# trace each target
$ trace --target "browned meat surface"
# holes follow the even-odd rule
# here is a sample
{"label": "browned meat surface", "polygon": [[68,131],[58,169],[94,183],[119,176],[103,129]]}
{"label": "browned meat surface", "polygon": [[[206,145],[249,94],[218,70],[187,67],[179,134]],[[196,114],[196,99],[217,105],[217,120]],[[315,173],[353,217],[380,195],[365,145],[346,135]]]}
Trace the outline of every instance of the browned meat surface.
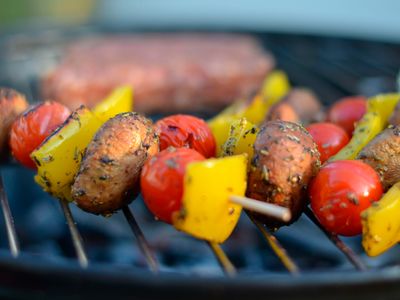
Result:
{"label": "browned meat surface", "polygon": [[280,121],[271,121],[266,123],[261,127],[256,139],[254,146],[254,156],[251,163],[248,180],[248,189],[246,193],[248,197],[289,208],[292,214],[292,219],[288,224],[284,224],[273,219],[258,214],[254,215],[265,224],[271,227],[278,227],[283,225],[287,225],[297,220],[301,214],[307,202],[306,189],[311,179],[317,172],[320,166],[319,153],[317,148],[311,136],[302,126],[295,123]]}
{"label": "browned meat surface", "polygon": [[283,102],[279,102],[271,108],[271,109],[268,113],[266,120],[269,121],[279,120],[296,123],[299,123],[300,121],[299,117],[294,109],[290,104]]}
{"label": "browned meat surface", "polygon": [[57,67],[43,78],[41,86],[43,97],[59,101],[71,108],[75,108],[82,104],[92,107],[118,85],[132,85],[135,91],[135,110],[141,112],[214,111],[241,97],[249,96],[259,88],[264,78],[274,68],[274,60],[272,56],[261,49],[256,40],[248,36],[221,34],[145,34],[147,35],[114,36],[81,40],[71,45],[65,52],[65,56]]}
{"label": "browned meat surface", "polygon": [[21,113],[27,109],[28,105],[25,96],[12,89],[8,88],[0,88],[0,154],[4,153],[8,146],[8,142],[11,126],[13,122]]}
{"label": "browned meat surface", "polygon": [[292,107],[299,117],[302,123],[307,123],[317,121],[322,121],[323,117],[321,114],[323,112],[322,105],[317,97],[311,90],[304,88],[293,88],[289,93],[282,101],[283,102],[288,104]]}
{"label": "browned meat surface", "polygon": [[381,178],[381,180],[385,189],[389,188],[394,184],[400,181],[400,126],[392,126],[384,130],[371,141],[367,145],[360,153],[358,157],[377,171]]}
{"label": "browned meat surface", "polygon": [[158,136],[154,130],[151,121],[135,113],[124,113],[116,116],[108,121],[102,126],[89,145],[85,154],[79,171],[72,188],[72,195],[78,206],[84,210],[91,213],[107,215],[112,213],[132,201],[135,196],[139,193],[139,185],[140,173],[143,165],[147,158],[158,152],[159,144]]}

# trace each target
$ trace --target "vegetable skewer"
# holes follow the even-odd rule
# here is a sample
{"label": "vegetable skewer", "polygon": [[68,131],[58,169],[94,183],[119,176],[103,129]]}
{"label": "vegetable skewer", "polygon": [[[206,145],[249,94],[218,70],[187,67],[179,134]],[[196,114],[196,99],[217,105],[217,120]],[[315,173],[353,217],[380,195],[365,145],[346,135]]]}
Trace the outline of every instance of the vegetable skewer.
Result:
{"label": "vegetable skewer", "polygon": [[[254,152],[265,155],[269,155],[272,147],[266,148],[269,150],[262,153],[263,149],[259,150],[253,148],[253,145],[256,139],[260,139],[258,130],[250,130],[255,127],[244,119],[233,123],[232,128],[230,132],[231,134],[226,143],[223,152],[227,154],[245,152],[247,152],[252,157]],[[357,268],[361,270],[365,269],[365,265],[361,261],[352,251],[339,240],[337,236],[333,236],[324,229],[324,232],[335,244],[350,260]],[[291,260],[289,256],[271,243],[272,239],[272,235],[266,235],[265,229],[253,216],[252,220],[270,244],[277,255],[288,270],[293,272],[293,267],[290,262]],[[278,144],[276,138],[281,133],[278,133],[275,137],[273,132],[270,128],[270,135],[266,135],[272,140],[275,141],[273,145],[276,147]],[[266,146],[266,143],[261,143],[262,148]],[[323,229],[318,222],[316,224],[319,228]],[[315,221],[315,218],[311,211],[311,213],[314,219],[311,220]],[[307,213],[308,217],[311,214]],[[255,134],[251,134],[252,131]],[[296,268],[294,272],[297,272]],[[292,124],[289,128],[293,126]]]}
{"label": "vegetable skewer", "polygon": [[[132,92],[130,88],[123,87],[116,90],[106,99],[93,109],[93,113],[83,107],[74,112],[61,127],[51,134],[52,130],[67,116],[61,104],[46,103],[38,105],[14,123],[13,130],[20,133],[14,135],[11,143],[12,147],[18,144],[18,150],[24,150],[25,161],[30,161],[28,150],[24,147],[26,138],[31,144],[39,145],[45,137],[45,142],[32,155],[41,175],[36,177],[37,181],[49,192],[58,198],[69,228],[78,259],[82,267],[88,267],[88,261],[81,237],[72,216],[67,200],[71,200],[71,194],[68,186],[73,178],[81,158],[81,150],[85,150],[87,138],[89,140],[100,125],[114,115],[124,111],[132,110]],[[142,250],[149,249],[137,225],[132,215],[125,214],[128,222],[134,230]],[[43,131],[40,120],[44,117],[51,119],[47,128]],[[156,269],[156,264],[153,258],[149,264],[152,269]],[[30,126],[26,127],[19,124],[24,124],[30,122]],[[38,132],[27,132],[33,128]]]}
{"label": "vegetable skewer", "polygon": [[[160,136],[160,151],[172,146],[177,148],[184,147],[194,149],[206,158],[214,157],[216,152],[216,144],[215,139],[209,127],[206,122],[199,118],[189,115],[177,114],[179,115],[172,115],[164,118],[155,123],[155,127]],[[233,203],[239,204],[249,210],[286,222],[290,221],[291,217],[290,209],[255,200],[244,196],[233,195],[228,199]]]}

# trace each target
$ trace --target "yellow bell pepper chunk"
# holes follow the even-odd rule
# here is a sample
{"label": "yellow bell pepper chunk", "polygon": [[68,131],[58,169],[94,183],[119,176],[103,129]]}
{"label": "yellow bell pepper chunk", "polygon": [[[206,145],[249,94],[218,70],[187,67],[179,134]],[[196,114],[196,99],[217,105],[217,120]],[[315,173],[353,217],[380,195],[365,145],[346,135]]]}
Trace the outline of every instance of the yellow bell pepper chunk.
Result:
{"label": "yellow bell pepper chunk", "polygon": [[367,106],[367,112],[375,112],[379,114],[383,121],[383,126],[387,127],[386,126],[390,117],[392,114],[396,105],[400,98],[400,94],[396,93],[391,93],[387,94],[381,94],[368,99]]}
{"label": "yellow bell pepper chunk", "polygon": [[232,122],[229,135],[223,147],[223,156],[227,156],[236,155],[244,153],[247,153],[249,162],[250,162],[253,156],[254,152],[253,144],[254,144],[259,129],[245,118],[241,118]]}
{"label": "yellow bell pepper chunk", "polygon": [[288,77],[285,72],[278,70],[271,72],[270,76],[267,76],[263,83],[261,90],[261,95],[265,98],[271,103],[276,103],[290,91],[291,87]]}
{"label": "yellow bell pepper chunk", "polygon": [[249,104],[246,100],[239,100],[230,105],[217,115],[208,121],[208,124],[216,140],[217,150],[217,156],[222,156],[222,148],[229,135],[229,130],[232,122],[238,119],[245,117],[251,122],[257,125],[261,123],[265,118],[270,108],[289,92],[290,88],[290,84],[286,74],[282,71],[274,71],[269,75],[267,76],[262,86],[260,94],[256,95]]}
{"label": "yellow bell pepper chunk", "polygon": [[377,202],[376,202],[362,213],[362,223],[363,229],[362,244],[366,252],[370,256],[377,256],[396,244],[400,241],[400,182],[392,186],[384,196]]}
{"label": "yellow bell pepper chunk", "polygon": [[379,133],[383,130],[383,123],[381,117],[375,112],[369,112],[371,113],[366,113],[356,126],[353,136],[349,143],[336,154],[329,159],[329,162],[338,160],[355,159],[360,151],[364,147]]}
{"label": "yellow bell pepper chunk", "polygon": [[211,242],[222,243],[228,238],[238,222],[242,208],[240,205],[234,204],[229,201],[230,195],[236,195],[243,196],[246,190],[247,160],[247,154],[240,155],[191,163],[187,167],[184,179],[184,192],[181,212],[174,213],[173,219],[173,224],[177,229],[187,233],[197,238],[206,240]]}
{"label": "yellow bell pepper chunk", "polygon": [[396,105],[400,98],[400,94],[381,94],[369,99],[367,105],[367,112],[357,124],[352,138],[348,144],[335,155],[328,160],[330,161],[349,159],[355,159],[364,146],[365,146],[378,134],[387,126],[390,117]]}
{"label": "yellow bell pepper chunk", "polygon": [[102,123],[90,110],[82,106],[72,113],[70,117],[35,150],[31,153],[31,157],[37,166],[38,170],[35,180],[47,192],[60,199],[71,201],[70,187],[79,168],[84,151],[96,132],[101,127]]}
{"label": "yellow bell pepper chunk", "polygon": [[118,114],[133,111],[133,91],[132,87],[128,86],[124,86],[114,89],[110,95],[96,106],[92,110],[95,116],[102,121],[105,122]]}
{"label": "yellow bell pepper chunk", "polygon": [[229,135],[229,129],[231,124],[235,119],[234,117],[230,116],[225,116],[214,119],[212,122],[207,122],[215,139],[216,143],[216,156],[219,157],[223,154],[223,152],[222,148]]}
{"label": "yellow bell pepper chunk", "polygon": [[247,107],[244,107],[235,114],[236,118],[240,118],[245,117],[251,122],[258,125],[263,122],[268,112],[272,106],[278,102],[289,92],[291,87],[288,78],[286,74],[282,71],[277,70],[272,72],[271,74],[266,77],[262,86],[260,94],[256,95]]}
{"label": "yellow bell pepper chunk", "polygon": [[256,95],[248,106],[240,112],[239,112],[234,116],[237,118],[246,118],[251,122],[255,124],[259,124],[263,122],[270,108],[270,107],[275,103],[270,100],[273,98],[264,98],[260,95]]}

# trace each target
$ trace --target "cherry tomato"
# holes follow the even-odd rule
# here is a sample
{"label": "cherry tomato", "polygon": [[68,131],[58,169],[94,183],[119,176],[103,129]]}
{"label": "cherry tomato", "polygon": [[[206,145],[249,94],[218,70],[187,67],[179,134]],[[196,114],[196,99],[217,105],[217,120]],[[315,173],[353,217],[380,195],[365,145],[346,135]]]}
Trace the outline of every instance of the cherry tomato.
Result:
{"label": "cherry tomato", "polygon": [[172,115],[158,121],[155,125],[160,135],[160,150],[166,149],[167,147],[172,146],[177,148],[186,147],[196,150],[207,158],[215,156],[216,150],[216,144],[215,139],[210,129],[205,121],[196,117],[188,115]]}
{"label": "cherry tomato", "polygon": [[335,123],[337,125],[343,128],[348,134],[351,137],[355,127],[355,123],[361,119],[366,112],[367,108],[367,101],[365,97],[361,96],[355,96],[343,98],[338,101],[329,109],[327,118],[329,122]]}
{"label": "cherry tomato", "polygon": [[311,183],[309,191],[309,195],[311,200],[311,207],[315,215],[323,226],[330,232],[346,236],[352,236],[362,233],[362,227],[360,214],[374,202],[379,200],[382,195],[382,186],[378,175],[373,168],[361,161],[353,160],[344,160],[329,163],[323,167]]}
{"label": "cherry tomato", "polygon": [[34,106],[14,121],[11,128],[10,137],[10,147],[13,155],[20,163],[29,168],[36,169],[36,166],[29,156],[31,152],[39,146],[45,138],[49,135],[60,125],[67,119],[71,112],[68,108],[57,102],[46,101]]}
{"label": "cherry tomato", "polygon": [[182,204],[183,190],[183,180],[187,164],[192,162],[204,160],[205,157],[193,149],[185,148],[177,148],[169,147],[151,158],[145,164],[142,170],[141,177],[141,190],[144,201],[149,210],[159,219],[163,221],[171,224],[173,213],[180,210]]}
{"label": "cherry tomato", "polygon": [[349,142],[349,137],[345,130],[338,126],[332,123],[315,123],[305,127],[309,132],[317,145],[318,149],[320,153],[320,157],[321,163],[323,163],[340,150]]}

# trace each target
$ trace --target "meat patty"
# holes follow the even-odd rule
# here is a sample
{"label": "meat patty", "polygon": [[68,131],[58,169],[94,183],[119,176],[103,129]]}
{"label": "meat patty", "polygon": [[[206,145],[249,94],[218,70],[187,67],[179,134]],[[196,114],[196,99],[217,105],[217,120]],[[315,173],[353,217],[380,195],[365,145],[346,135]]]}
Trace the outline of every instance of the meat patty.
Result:
{"label": "meat patty", "polygon": [[357,158],[362,160],[373,168],[380,175],[385,191],[394,184],[400,181],[400,126],[391,126],[384,130],[365,146],[359,154]]}
{"label": "meat patty", "polygon": [[99,130],[92,141],[89,145],[83,158],[78,174],[72,187],[72,197],[79,207],[88,212],[95,214],[109,215],[123,206],[129,204],[139,192],[139,185],[140,173],[143,165],[147,158],[158,152],[159,146],[159,139],[157,134],[154,130],[151,121],[135,113],[120,114],[106,122]]}
{"label": "meat patty", "polygon": [[263,51],[255,39],[248,36],[221,34],[145,34],[137,35],[113,36],[81,40],[74,43],[66,50],[65,55],[59,65],[42,79],[41,88],[44,97],[59,101],[73,109],[82,104],[92,107],[116,87],[122,85],[132,85],[135,92],[135,110],[144,113],[188,111],[215,111],[225,106],[236,99],[250,95],[260,87],[264,78],[274,67],[274,60],[271,55]]}
{"label": "meat patty", "polygon": [[25,96],[10,88],[0,88],[0,154],[3,154],[8,145],[9,135],[12,124],[17,117],[28,108],[28,103],[25,98]]}
{"label": "meat patty", "polygon": [[317,147],[309,133],[299,124],[281,121],[270,121],[261,126],[254,145],[254,155],[252,160],[248,177],[248,186],[246,195],[251,198],[286,207],[291,211],[292,217],[291,221],[287,223],[279,222],[263,215],[254,214],[259,220],[270,227],[277,227],[290,224],[298,219],[307,203],[306,190],[311,178],[315,176],[320,166],[319,155]]}

